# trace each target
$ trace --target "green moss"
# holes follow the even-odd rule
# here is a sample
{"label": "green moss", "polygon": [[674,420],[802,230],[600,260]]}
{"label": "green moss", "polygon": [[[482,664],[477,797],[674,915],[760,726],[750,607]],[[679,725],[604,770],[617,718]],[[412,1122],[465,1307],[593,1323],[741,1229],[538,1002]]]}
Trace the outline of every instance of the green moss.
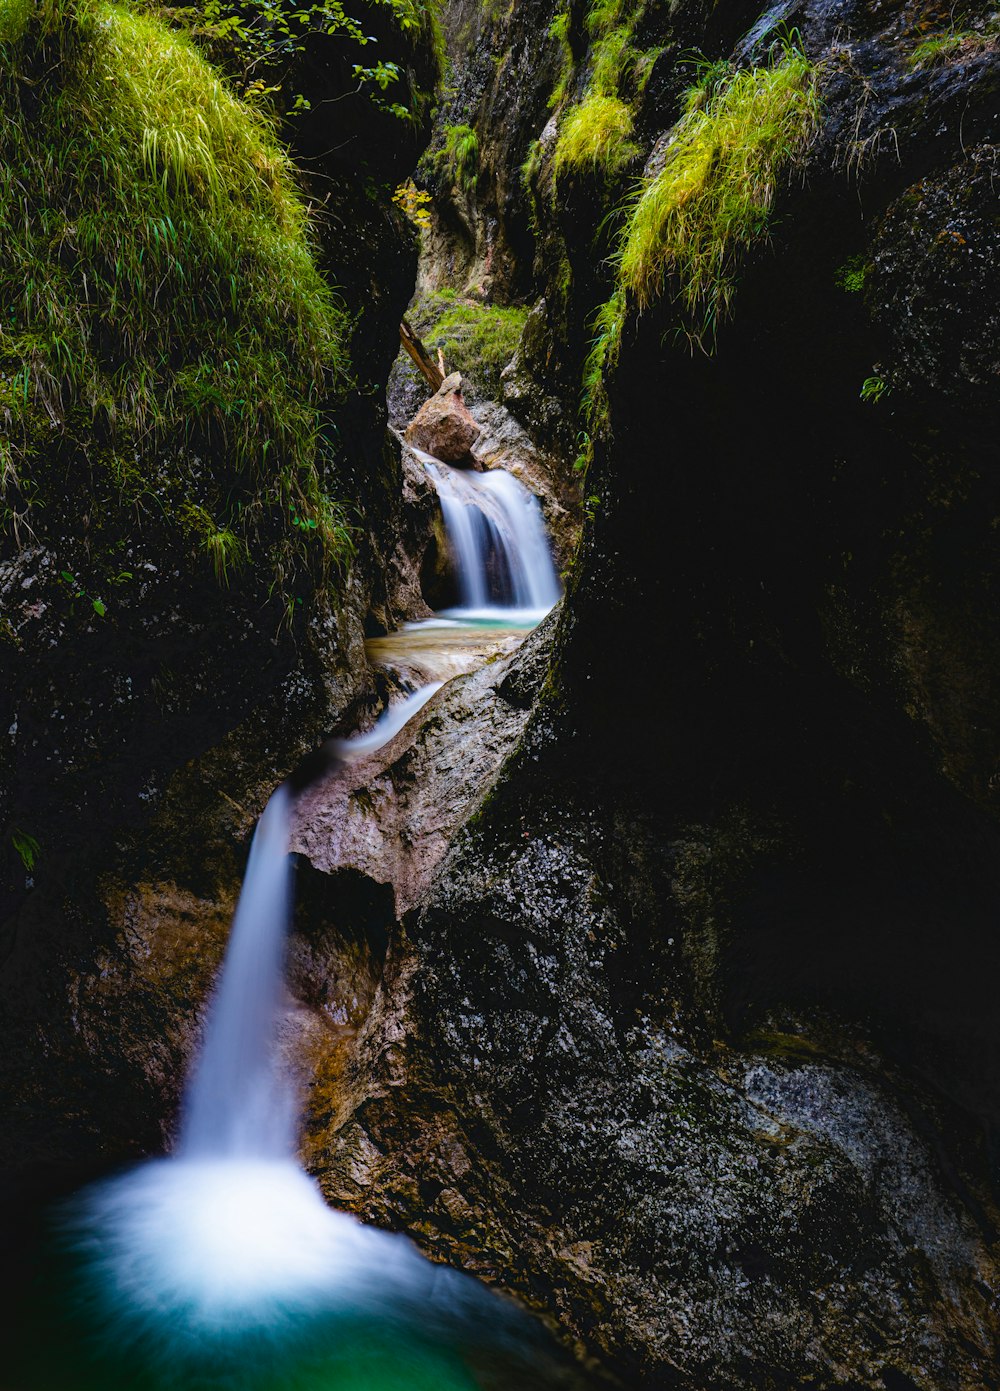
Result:
{"label": "green moss", "polygon": [[643,183],[631,205],[618,256],[618,283],[641,310],[672,286],[687,319],[690,336],[702,343],[730,309],[735,287],[735,273],[741,251],[765,235],[782,173],[805,149],[817,131],[819,116],[816,69],[799,49],[789,42],[771,66],[737,71],[711,89],[703,82],[689,92],[684,115],[675,130],[661,170]]}
{"label": "green moss", "polygon": [[[632,139],[634,125],[633,102],[645,85],[659,49],[642,52],[633,43],[634,30],[645,8],[641,3],[626,10],[620,0],[592,4],[584,22],[592,38],[587,86],[582,100],[567,111],[561,121],[555,156],[556,175],[568,169],[598,171],[611,176],[620,172],[640,151]],[[568,79],[560,84],[563,99],[568,91]]]}
{"label": "green moss", "polygon": [[835,274],[836,285],[847,293],[859,293],[863,292],[871,268],[864,255],[856,255],[839,268]]}
{"label": "green moss", "polygon": [[570,15],[567,9],[556,15],[549,26],[548,35],[558,44],[560,61],[559,74],[549,101],[549,107],[554,108],[561,106],[568,95],[575,65],[573,50],[569,40]]}
{"label": "green moss", "polygon": [[479,169],[479,151],[478,138],[474,129],[463,124],[444,127],[444,146],[433,155],[435,163],[445,171],[446,177],[466,192],[473,190],[477,181]]}
{"label": "green moss", "polygon": [[561,124],[555,152],[555,171],[557,176],[566,169],[599,168],[611,173],[617,172],[637,155],[638,147],[631,138],[633,133],[633,119],[628,107],[617,97],[604,96],[590,92],[581,103],[571,109]]}
{"label": "green moss", "polygon": [[444,356],[447,369],[462,371],[482,395],[498,399],[501,393],[500,373],[513,357],[521,339],[528,312],[527,308],[486,305],[471,299],[460,298],[454,290],[443,290],[431,294],[413,311],[412,318],[426,346],[435,353],[440,348]]}
{"label": "green moss", "polygon": [[[311,222],[289,160],[266,117],[234,97],[188,39],[122,4],[67,1],[62,11],[33,7],[22,25],[19,0],[0,0],[0,30],[10,35],[0,54],[0,406],[10,422],[2,488],[8,519],[65,491],[67,478],[104,476],[139,513],[154,498],[158,514],[206,551],[223,577],[239,556],[255,553],[283,573],[290,552],[318,539],[326,557],[343,561],[350,549],[341,511],[328,494],[332,455],[324,439],[327,406],[348,384],[348,320],[317,268]],[[287,524],[292,507],[315,523],[307,536]]]}

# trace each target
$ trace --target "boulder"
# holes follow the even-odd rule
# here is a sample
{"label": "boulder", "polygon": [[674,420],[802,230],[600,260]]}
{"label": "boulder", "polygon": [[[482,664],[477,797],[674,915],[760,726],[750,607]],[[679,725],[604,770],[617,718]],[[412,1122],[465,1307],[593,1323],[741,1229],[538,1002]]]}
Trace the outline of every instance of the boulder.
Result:
{"label": "boulder", "polygon": [[482,430],[468,410],[463,399],[461,375],[456,372],[447,377],[436,394],[422,406],[405,431],[405,439],[413,446],[448,464],[470,467],[478,466],[470,453]]}
{"label": "boulder", "polygon": [[475,671],[454,678],[386,744],[361,757],[348,757],[330,776],[304,793],[297,802],[291,846],[316,869],[329,876],[346,870],[392,889],[396,916],[399,920],[421,900],[445,857],[453,836],[481,799],[487,786],[516,746],[524,728],[531,702],[547,672],[554,622],[546,622],[510,654],[510,635],[496,644],[492,659]]}

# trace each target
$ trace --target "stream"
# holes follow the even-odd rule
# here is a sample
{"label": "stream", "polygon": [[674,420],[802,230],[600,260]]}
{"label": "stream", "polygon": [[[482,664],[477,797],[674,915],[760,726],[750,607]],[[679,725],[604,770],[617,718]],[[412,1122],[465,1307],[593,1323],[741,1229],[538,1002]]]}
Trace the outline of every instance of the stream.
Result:
{"label": "stream", "polygon": [[[202,1045],[187,1082],[175,1152],[91,1185],[56,1207],[20,1316],[12,1366],[15,1391],[103,1391],[228,1388],[345,1391],[506,1391],[580,1384],[579,1373],[534,1319],[469,1276],[426,1260],[406,1237],[377,1230],[330,1208],[296,1158],[299,1097],[277,1058],[275,1033],[284,987],[284,950],[293,910],[293,862],[288,852],[294,798],[286,784],[272,795],[255,832],[222,970],[207,1015]],[[452,676],[475,668],[493,652],[511,650],[560,596],[538,504],[509,474],[469,474],[428,459],[425,463],[440,495],[461,596],[460,608],[371,643],[370,656],[393,673],[401,696],[386,708],[373,729],[340,742],[341,758],[359,758],[390,740]]]}

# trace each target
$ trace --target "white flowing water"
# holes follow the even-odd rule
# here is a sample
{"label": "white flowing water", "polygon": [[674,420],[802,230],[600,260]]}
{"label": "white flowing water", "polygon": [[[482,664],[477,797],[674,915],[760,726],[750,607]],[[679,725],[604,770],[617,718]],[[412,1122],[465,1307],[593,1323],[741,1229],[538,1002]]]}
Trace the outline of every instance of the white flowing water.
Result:
{"label": "white flowing water", "polygon": [[[297,1104],[294,1086],[280,1066],[276,1045],[284,997],[284,951],[292,910],[292,865],[288,850],[293,794],[283,785],[273,795],[256,829],[223,967],[208,1011],[202,1047],[188,1082],[176,1152],[84,1190],[61,1209],[54,1265],[71,1291],[54,1312],[43,1303],[25,1323],[20,1391],[469,1391],[487,1384],[498,1391],[576,1385],[577,1378],[533,1323],[469,1278],[426,1261],[407,1239],[364,1226],[351,1216],[328,1208],[317,1186],[294,1159]],[[464,474],[430,460],[455,550],[462,590],[464,627],[479,612],[489,624],[512,612],[522,627],[538,620],[560,595],[537,502],[506,473]],[[359,757],[389,741],[443,683],[435,679],[387,709],[371,731],[341,744],[342,757]]]}
{"label": "white flowing water", "polygon": [[443,681],[435,681],[421,687],[385,709],[371,730],[340,742],[339,751],[342,757],[352,759],[372,752],[382,747],[391,740],[443,685]]}
{"label": "white flowing water", "polygon": [[467,618],[501,619],[526,625],[539,621],[558,600],[561,592],[538,500],[511,474],[499,468],[483,472],[456,469],[418,452],[438,494],[456,571],[460,603],[454,614]]}
{"label": "white flowing water", "polygon": [[[43,1305],[13,1384],[25,1391],[377,1391],[477,1391],[480,1371],[498,1391],[567,1385],[567,1371],[537,1328],[470,1278],[426,1261],[406,1238],[373,1229],[327,1206],[318,1187],[293,1158],[296,1095],[274,1055],[283,995],[283,957],[292,904],[289,834],[291,794],[284,785],[273,795],[256,830],[222,972],[208,1014],[203,1046],[189,1082],[177,1152],[87,1188],[64,1206],[58,1222],[58,1270],[71,1270],[70,1295],[54,1312]],[[391,709],[366,739],[383,743],[434,691],[426,687]]]}
{"label": "white flowing water", "polygon": [[243,888],[234,918],[224,965],[210,1009],[201,1053],[188,1085],[178,1154],[196,1159],[279,1159],[289,1157],[294,1150],[295,1128],[294,1098],[275,1067],[273,1034],[282,995],[284,945],[292,901],[291,862],[288,854],[291,794],[284,785],[275,792],[262,815],[253,838]]}

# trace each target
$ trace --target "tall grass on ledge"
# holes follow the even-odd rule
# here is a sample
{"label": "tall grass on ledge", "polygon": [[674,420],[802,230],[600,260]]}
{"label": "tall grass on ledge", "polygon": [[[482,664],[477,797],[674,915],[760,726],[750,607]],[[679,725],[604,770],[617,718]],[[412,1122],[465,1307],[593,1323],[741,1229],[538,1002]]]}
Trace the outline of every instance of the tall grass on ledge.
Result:
{"label": "tall grass on ledge", "polygon": [[628,107],[619,97],[590,90],[579,104],[571,108],[562,121],[555,153],[555,172],[557,176],[565,170],[592,167],[613,174],[630,162],[640,152],[633,140],[633,117]]}
{"label": "tall grass on ledge", "polygon": [[722,78],[713,70],[687,94],[685,112],[672,134],[661,170],[643,182],[629,208],[618,254],[618,284],[641,311],[666,292],[672,291],[681,307],[691,339],[702,346],[732,307],[739,253],[765,235],[781,175],[805,151],[819,127],[820,111],[816,69],[792,39],[782,45],[770,66],[736,71]]}
{"label": "tall grass on ledge", "polygon": [[307,544],[343,560],[351,538],[329,494],[322,436],[326,406],[348,384],[348,319],[317,268],[310,218],[290,161],[267,118],[234,96],[187,38],[126,5],[93,0],[0,0],[0,416],[8,420],[9,478],[41,508],[53,494],[53,457],[75,461],[90,474],[102,466],[124,501],[177,525],[223,574],[245,554],[282,569]]}

